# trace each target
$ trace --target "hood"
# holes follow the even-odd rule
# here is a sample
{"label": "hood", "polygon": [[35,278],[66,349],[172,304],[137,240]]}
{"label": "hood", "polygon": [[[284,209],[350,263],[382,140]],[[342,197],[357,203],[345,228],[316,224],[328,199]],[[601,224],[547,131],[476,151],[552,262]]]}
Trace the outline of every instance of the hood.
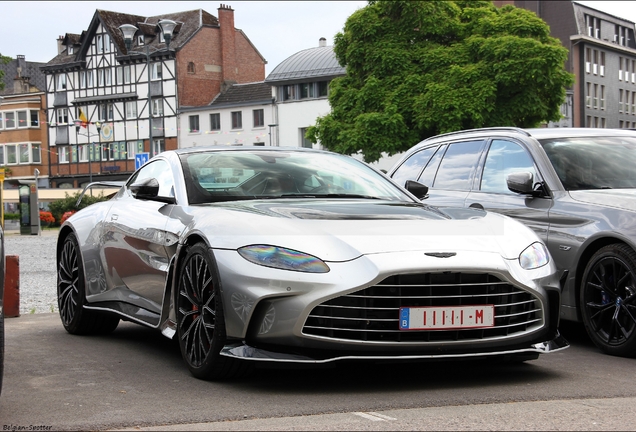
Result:
{"label": "hood", "polygon": [[338,262],[347,261],[368,254],[408,251],[440,252],[479,251],[495,253],[509,259],[516,259],[522,250],[538,239],[532,231],[520,223],[501,215],[468,209],[439,209],[421,204],[363,200],[341,200],[267,200],[238,202],[193,207],[189,209],[193,215],[194,224],[191,228],[205,233],[213,248],[234,249],[247,245],[264,244],[288,248],[313,255],[325,261]]}
{"label": "hood", "polygon": [[614,208],[636,212],[636,189],[601,189],[597,190],[589,190],[569,191],[571,198],[576,201],[588,204],[591,204]]}

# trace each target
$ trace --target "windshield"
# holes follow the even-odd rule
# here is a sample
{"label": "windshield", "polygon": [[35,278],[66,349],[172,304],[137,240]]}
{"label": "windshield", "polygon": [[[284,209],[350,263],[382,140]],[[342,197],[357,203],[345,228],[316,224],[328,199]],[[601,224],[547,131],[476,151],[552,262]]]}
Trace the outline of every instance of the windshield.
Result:
{"label": "windshield", "polygon": [[228,150],[180,154],[184,172],[189,201],[193,204],[249,199],[290,198],[359,198],[407,201],[412,202],[410,198],[386,178],[361,162],[349,157],[335,154],[314,152],[261,150],[247,151],[236,151]]}
{"label": "windshield", "polygon": [[576,138],[567,138],[544,140],[541,143],[566,190],[610,189],[629,188],[636,188],[636,171],[634,167],[636,163],[636,139],[629,137],[578,137]]}

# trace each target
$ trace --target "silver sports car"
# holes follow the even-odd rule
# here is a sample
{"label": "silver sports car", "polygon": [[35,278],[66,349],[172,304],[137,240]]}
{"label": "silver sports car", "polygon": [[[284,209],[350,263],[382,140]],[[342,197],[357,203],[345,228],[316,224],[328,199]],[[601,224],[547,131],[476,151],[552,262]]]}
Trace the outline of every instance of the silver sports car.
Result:
{"label": "silver sports car", "polygon": [[[158,329],[168,338],[178,337],[183,359],[194,376],[201,378],[227,378],[243,373],[253,361],[322,363],[346,359],[375,360],[402,360],[496,356],[524,361],[568,346],[558,332],[560,286],[548,251],[532,230],[508,217],[469,209],[439,209],[428,206],[381,173],[352,158],[323,151],[293,148],[230,148],[184,149],[161,153],[135,172],[112,199],[90,206],[74,214],[61,228],[57,245],[59,311],[65,329],[72,334],[106,333],[114,330],[121,318]],[[414,182],[408,185],[413,194],[425,194],[426,190]]]}

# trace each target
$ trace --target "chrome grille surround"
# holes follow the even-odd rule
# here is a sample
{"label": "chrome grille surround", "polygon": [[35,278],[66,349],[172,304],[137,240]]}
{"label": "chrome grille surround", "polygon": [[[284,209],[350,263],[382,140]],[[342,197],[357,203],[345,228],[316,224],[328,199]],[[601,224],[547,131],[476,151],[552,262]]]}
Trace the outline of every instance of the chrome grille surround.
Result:
{"label": "chrome grille surround", "polygon": [[[513,285],[492,274],[483,274],[452,272],[412,274],[390,276],[374,286],[325,301],[313,309],[307,318],[302,330],[303,335],[336,340],[376,343],[420,343],[480,341],[522,336],[541,328],[545,322],[542,302],[535,294]],[[495,307],[495,326],[489,328],[441,330],[399,330],[399,307],[444,306],[480,305],[492,303]]]}

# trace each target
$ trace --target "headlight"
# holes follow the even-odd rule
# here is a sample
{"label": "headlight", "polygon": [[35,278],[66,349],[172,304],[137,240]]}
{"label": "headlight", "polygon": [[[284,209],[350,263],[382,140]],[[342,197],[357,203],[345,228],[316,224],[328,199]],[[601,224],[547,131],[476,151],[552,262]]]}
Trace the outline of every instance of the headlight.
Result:
{"label": "headlight", "polygon": [[541,243],[535,242],[527,248],[520,254],[519,259],[520,264],[523,269],[529,270],[541,267],[545,265],[549,262],[549,254],[545,246]]}
{"label": "headlight", "polygon": [[297,251],[279,247],[266,245],[253,245],[243,247],[238,249],[238,253],[247,260],[255,264],[278,269],[312,273],[327,273],[330,269],[323,261],[313,256]]}

